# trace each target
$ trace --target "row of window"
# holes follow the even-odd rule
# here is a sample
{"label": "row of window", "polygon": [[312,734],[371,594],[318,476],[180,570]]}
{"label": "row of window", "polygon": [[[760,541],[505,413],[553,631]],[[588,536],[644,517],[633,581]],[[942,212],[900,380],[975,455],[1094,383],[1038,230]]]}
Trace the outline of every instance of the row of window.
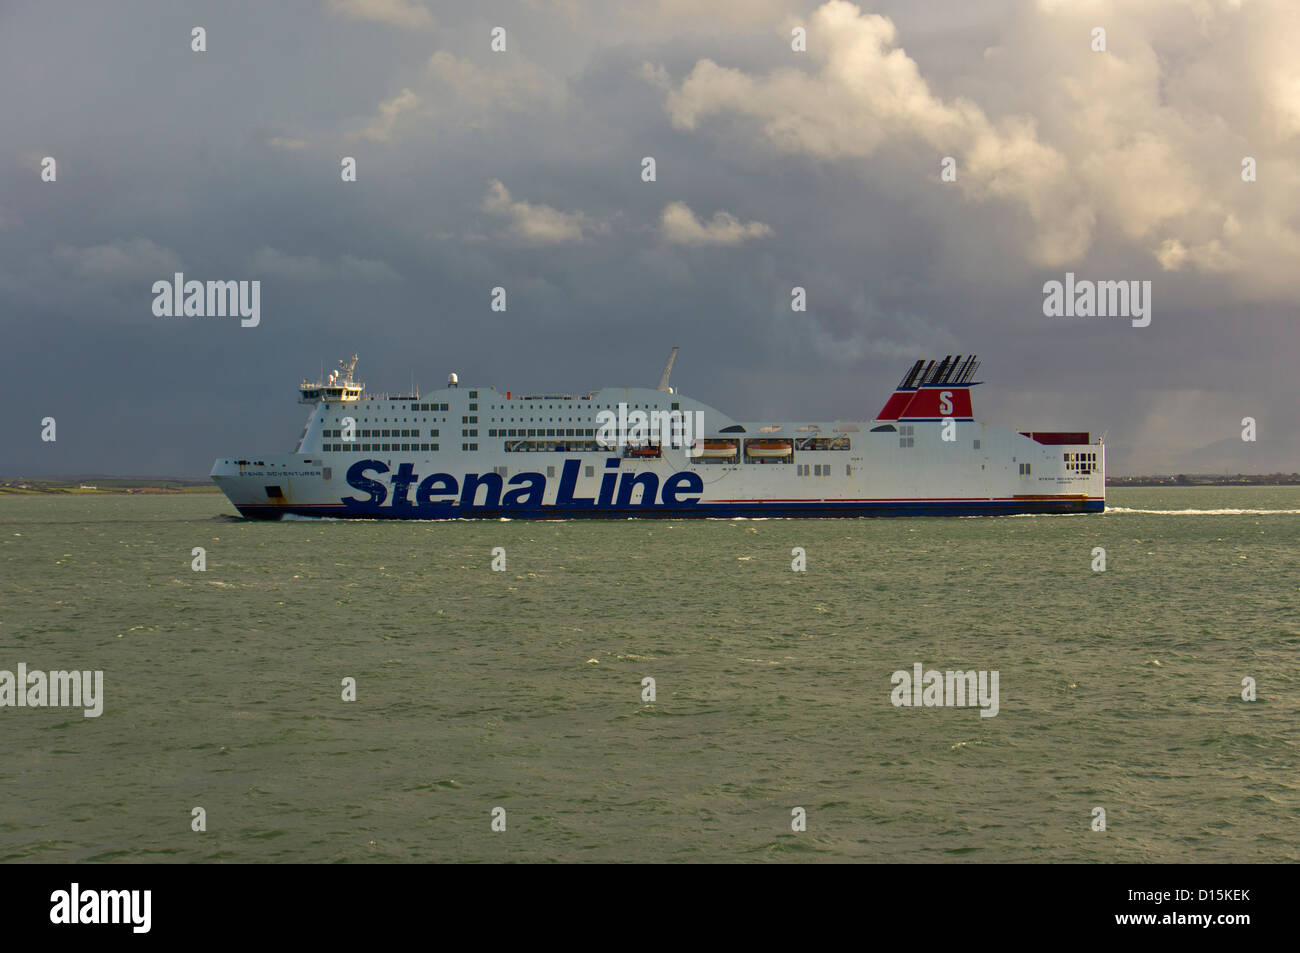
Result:
{"label": "row of window", "polygon": [[[421,431],[414,429],[377,430],[363,429],[357,433],[358,438],[379,437],[422,437]],[[323,435],[327,438],[342,438],[342,429],[325,429]],[[439,437],[439,429],[431,429],[428,436]]]}
{"label": "row of window", "polygon": [[[420,412],[444,412],[449,411],[450,407],[448,403],[413,403],[409,405],[411,411]],[[617,409],[616,405],[594,405],[578,408],[580,410]],[[660,404],[651,405],[647,404],[645,410],[661,410]],[[472,402],[467,405],[470,411],[478,410],[478,404]],[[670,405],[672,410],[680,410],[680,402],[674,402]],[[477,391],[469,391],[471,401],[476,400],[478,395]],[[558,408],[554,405],[547,405],[547,409],[553,410],[557,409],[564,410],[563,406]],[[491,405],[489,409],[494,410],[498,409],[497,405]],[[630,409],[641,409],[638,403]],[[504,404],[500,409],[505,410]]]}
{"label": "row of window", "polygon": [[[805,476],[830,477],[832,469],[831,464],[802,464],[797,466],[797,476]],[[847,476],[852,476],[852,468],[850,464],[845,464],[845,472]]]}
{"label": "row of window", "polygon": [[324,445],[324,451],[329,452],[437,452],[439,448],[439,443],[404,444],[374,443],[338,443]]}
{"label": "row of window", "polygon": [[1023,476],[1031,475],[1031,464],[1027,463],[1019,463],[1019,474]]}
{"label": "row of window", "polygon": [[595,429],[553,428],[541,428],[537,429],[489,429],[488,433],[489,437],[532,437],[595,436]]}
{"label": "row of window", "polygon": [[1080,472],[1086,475],[1091,473],[1097,467],[1095,452],[1068,452],[1063,454],[1066,465],[1068,471]]}
{"label": "row of window", "polygon": [[842,437],[829,438],[823,437],[816,437],[814,438],[799,438],[796,442],[796,449],[802,451],[847,451],[851,449],[849,437]]}
{"label": "row of window", "polygon": [[613,452],[614,448],[602,447],[595,441],[566,441],[562,443],[549,441],[527,441],[504,444],[504,451],[509,452],[552,452],[556,451],[573,452],[599,452],[608,453]]}

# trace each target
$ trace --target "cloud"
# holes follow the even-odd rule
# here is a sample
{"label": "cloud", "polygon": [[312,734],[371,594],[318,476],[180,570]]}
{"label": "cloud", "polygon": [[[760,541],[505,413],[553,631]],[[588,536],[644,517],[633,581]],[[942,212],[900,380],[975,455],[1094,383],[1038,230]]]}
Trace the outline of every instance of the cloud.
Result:
{"label": "cloud", "polygon": [[498,180],[492,180],[481,206],[484,212],[507,220],[510,234],[526,243],[551,244],[581,241],[585,235],[606,230],[606,225],[595,222],[582,212],[564,212],[551,207],[512,199],[508,189]]}
{"label": "cloud", "polygon": [[[978,71],[978,78],[941,76],[947,86],[1014,107],[998,117],[964,95],[940,96],[902,45],[893,21],[838,0],[821,5],[809,18],[808,51],[765,73],[741,70],[702,58],[664,100],[665,111],[677,129],[698,131],[717,116],[738,116],[740,135],[761,140],[772,152],[840,163],[875,157],[862,174],[885,177],[878,153],[925,164],[913,180],[955,189],[969,201],[999,203],[1028,218],[1032,227],[1021,242],[1022,255],[1032,264],[1057,266],[1077,261],[1102,237],[1116,236],[1165,269],[1188,263],[1201,270],[1227,273],[1261,293],[1300,297],[1300,290],[1281,277],[1300,252],[1300,234],[1285,210],[1300,201],[1300,178],[1289,158],[1300,130],[1300,68],[1286,51],[1300,42],[1300,19],[1277,4],[1200,3],[1189,19],[1186,4],[1165,0],[1136,5],[1100,0],[1087,6],[1049,2],[1019,7],[999,25],[999,47],[1018,50],[1016,56],[984,56],[963,68]],[[1272,202],[1236,175],[1243,153],[1259,157],[1262,184],[1268,168]],[[956,185],[937,182],[941,156],[957,158]],[[1105,21],[1110,44],[1106,52],[1092,52],[1090,30]],[[662,85],[660,73],[643,67],[648,83]]]}
{"label": "cloud", "polygon": [[372,281],[387,280],[400,280],[400,276],[384,262],[359,258],[344,254],[336,265],[332,265],[315,256],[292,256],[265,245],[252,257],[250,268],[257,277],[271,277],[308,283],[325,281],[340,278]]}
{"label": "cloud", "polygon": [[768,225],[758,222],[741,223],[736,217],[725,211],[717,211],[709,222],[705,223],[700,221],[686,203],[678,201],[666,206],[661,216],[660,233],[664,240],[672,244],[695,245],[737,245],[749,239],[767,237],[774,233]]}
{"label": "cloud", "polygon": [[400,276],[388,265],[381,261],[358,258],[350,255],[343,255],[340,259],[338,272],[341,277],[347,279],[356,279],[370,281],[377,281],[400,280]]}
{"label": "cloud", "polygon": [[665,106],[672,123],[680,129],[693,130],[712,115],[731,111],[758,121],[763,137],[776,150],[827,160],[864,158],[900,140],[920,140],[940,154],[961,156],[958,180],[969,193],[1015,200],[1023,204],[1044,229],[1036,245],[1040,258],[1051,263],[1066,261],[1086,249],[1092,215],[1075,207],[1076,191],[1066,173],[1066,163],[1056,151],[1038,141],[1032,120],[1009,118],[995,125],[976,104],[960,98],[947,102],[932,93],[917,64],[897,43],[897,30],[889,18],[867,13],[842,0],[833,0],[819,8],[812,16],[808,56],[821,67],[815,74],[784,67],[760,78],[701,59],[678,88],[669,93]]}
{"label": "cloud", "polygon": [[567,88],[562,80],[513,54],[497,68],[486,70],[449,52],[440,50],[432,55],[425,66],[431,80],[440,87],[437,98],[439,102],[444,102],[449,93],[459,102],[479,110],[494,107],[516,111],[532,107],[540,103],[557,107],[568,97]]}
{"label": "cloud", "polygon": [[283,151],[290,151],[303,149],[310,144],[305,140],[275,136],[268,140],[267,143],[271,148]]}
{"label": "cloud", "polygon": [[410,111],[420,104],[420,98],[408,88],[404,88],[397,96],[390,100],[379,104],[379,116],[370,121],[366,128],[354,134],[352,138],[363,138],[381,142],[386,142],[392,137],[398,120],[402,113]]}
{"label": "cloud", "polygon": [[137,237],[81,248],[60,244],[53,249],[53,258],[57,266],[66,273],[78,278],[92,280],[169,279],[175,272],[183,270],[179,256],[170,249],[160,246],[146,238]]}
{"label": "cloud", "polygon": [[374,21],[401,28],[418,29],[431,27],[434,22],[433,16],[423,4],[412,0],[330,0],[330,9],[334,14],[353,19]]}

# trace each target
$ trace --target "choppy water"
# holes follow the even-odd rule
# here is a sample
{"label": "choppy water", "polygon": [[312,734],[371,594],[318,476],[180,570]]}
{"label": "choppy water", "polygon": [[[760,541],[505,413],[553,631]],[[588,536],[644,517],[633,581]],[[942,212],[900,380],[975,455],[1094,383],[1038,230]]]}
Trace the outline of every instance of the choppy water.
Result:
{"label": "choppy water", "polygon": [[[1294,861],[1300,858],[1300,787],[1296,684],[1300,626],[1300,488],[1111,490],[1112,512],[1099,516],[811,521],[389,523],[332,521],[241,522],[221,496],[0,497],[0,669],[104,669],[106,702],[99,719],[66,709],[0,708],[0,859],[129,861],[868,860],[891,861]],[[975,708],[894,708],[890,673],[918,662],[927,668],[999,670],[1000,714],[982,719]],[[807,573],[790,570],[794,546],[807,549]],[[207,549],[207,572],[191,571],[192,547]],[[791,831],[792,807],[807,809],[807,832]],[[490,571],[493,547],[506,548],[507,571]],[[357,701],[341,701],[341,679],[357,679]],[[491,809],[506,808],[506,832],[491,831]],[[191,831],[193,807],[206,809],[207,832]],[[1091,831],[1093,807],[1106,808],[1107,831]],[[1106,548],[1107,572],[1090,570],[1095,546]],[[1258,701],[1241,700],[1244,677],[1257,679]],[[641,680],[655,678],[657,701],[643,704]]]}

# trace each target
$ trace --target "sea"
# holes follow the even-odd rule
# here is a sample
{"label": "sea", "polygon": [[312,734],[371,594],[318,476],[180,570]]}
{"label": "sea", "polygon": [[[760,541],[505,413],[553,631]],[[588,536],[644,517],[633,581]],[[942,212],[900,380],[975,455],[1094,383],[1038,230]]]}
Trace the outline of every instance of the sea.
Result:
{"label": "sea", "polygon": [[[810,520],[388,522],[315,519],[245,522],[220,494],[0,496],[0,672],[102,671],[101,714],[70,706],[0,706],[0,860],[8,862],[707,862],[1074,863],[1297,862],[1300,853],[1300,487],[1112,488],[1104,515]],[[917,671],[997,673],[996,707],[941,690],[935,705],[904,687]]]}

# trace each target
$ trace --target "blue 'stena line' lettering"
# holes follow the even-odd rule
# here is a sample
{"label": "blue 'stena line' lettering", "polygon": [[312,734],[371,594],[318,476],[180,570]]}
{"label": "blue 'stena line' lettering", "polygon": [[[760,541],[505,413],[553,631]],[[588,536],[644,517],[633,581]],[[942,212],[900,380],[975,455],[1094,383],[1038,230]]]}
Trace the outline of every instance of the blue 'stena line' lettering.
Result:
{"label": "blue 'stena line' lettering", "polygon": [[[366,497],[346,497],[340,501],[351,510],[381,506],[419,510],[460,508],[492,510],[532,508],[547,505],[563,508],[602,509],[614,505],[614,476],[619,476],[617,507],[677,507],[697,504],[703,492],[703,480],[698,473],[686,471],[671,474],[660,483],[654,472],[603,474],[598,495],[579,496],[578,487],[581,460],[565,460],[555,501],[545,504],[547,477],[537,472],[518,473],[506,480],[497,472],[466,474],[462,479],[440,472],[422,478],[408,461],[400,464],[386,484],[375,478],[391,473],[387,464],[377,460],[361,460],[348,467],[346,483]],[[414,501],[409,497],[414,486]],[[632,499],[639,489],[640,498]]]}

